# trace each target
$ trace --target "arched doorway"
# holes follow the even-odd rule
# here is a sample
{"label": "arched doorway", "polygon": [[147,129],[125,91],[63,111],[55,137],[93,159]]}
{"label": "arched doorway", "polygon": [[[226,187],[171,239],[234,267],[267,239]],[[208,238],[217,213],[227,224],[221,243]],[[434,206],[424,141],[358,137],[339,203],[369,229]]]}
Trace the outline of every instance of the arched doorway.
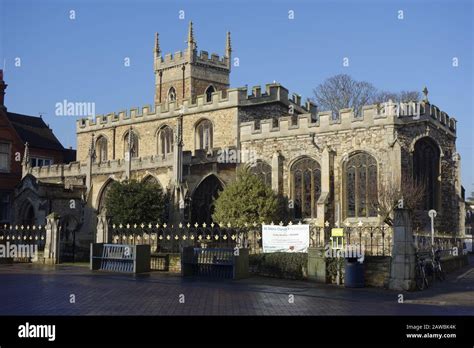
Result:
{"label": "arched doorway", "polygon": [[35,213],[33,205],[28,201],[26,201],[23,205],[21,211],[20,217],[21,221],[21,224],[25,226],[31,226],[35,225],[36,221],[35,217]]}
{"label": "arched doorway", "polygon": [[60,245],[60,254],[59,256],[60,262],[76,262],[76,257],[77,247],[76,233],[79,229],[79,222],[74,216],[70,215],[66,215],[60,219],[59,223],[60,227],[60,235],[59,239]]}
{"label": "arched doorway", "polygon": [[212,222],[212,214],[214,209],[213,205],[214,201],[218,196],[219,192],[223,190],[222,182],[214,175],[209,175],[203,180],[195,190],[192,196],[191,223],[208,223],[208,224]]}
{"label": "arched doorway", "polygon": [[105,210],[106,203],[106,199],[107,195],[111,188],[113,183],[116,182],[112,179],[109,179],[104,185],[101,190],[100,195],[99,193],[99,198],[97,206],[97,213],[100,214]]}

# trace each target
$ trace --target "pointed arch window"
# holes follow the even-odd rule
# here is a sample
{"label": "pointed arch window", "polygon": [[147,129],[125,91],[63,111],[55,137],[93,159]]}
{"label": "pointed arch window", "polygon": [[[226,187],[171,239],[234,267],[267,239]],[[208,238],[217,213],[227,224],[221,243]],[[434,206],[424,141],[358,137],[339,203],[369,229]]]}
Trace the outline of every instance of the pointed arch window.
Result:
{"label": "pointed arch window", "polygon": [[108,161],[107,160],[107,139],[103,136],[99,136],[96,142],[96,150],[97,158],[96,158],[99,163]]}
{"label": "pointed arch window", "polygon": [[257,160],[254,164],[250,166],[250,172],[258,177],[262,180],[265,185],[271,186],[272,174],[272,167],[266,162],[261,160]]}
{"label": "pointed arch window", "polygon": [[131,158],[135,158],[139,156],[139,142],[138,135],[135,131],[131,130],[132,131],[128,130],[124,136],[124,158],[127,158],[129,144],[129,142],[131,147],[130,150],[130,156]]}
{"label": "pointed arch window", "polygon": [[440,174],[440,151],[436,143],[429,138],[426,137],[419,140],[415,143],[413,158],[413,176],[415,180],[423,185],[424,191],[424,198],[422,204],[423,209],[427,210],[432,209],[437,209],[439,201],[439,187],[438,178]]}
{"label": "pointed arch window", "polygon": [[164,157],[172,153],[173,153],[173,132],[172,128],[168,126],[164,126],[159,130],[158,135],[158,154],[162,155]]}
{"label": "pointed arch window", "polygon": [[158,180],[153,176],[152,175],[148,175],[148,176],[144,178],[143,183],[148,184],[159,184]]}
{"label": "pointed arch window", "polygon": [[319,199],[321,192],[321,169],[318,162],[310,158],[302,158],[294,163],[291,168],[292,199],[294,203],[295,218],[317,218],[317,200]]}
{"label": "pointed arch window", "polygon": [[213,145],[213,128],[212,124],[210,120],[204,119],[197,124],[196,129],[196,149],[200,149],[208,151],[212,149]]}
{"label": "pointed arch window", "polygon": [[206,96],[206,102],[211,102],[212,100],[212,93],[216,92],[215,91],[215,89],[211,84],[206,90],[205,92]]}
{"label": "pointed arch window", "polygon": [[171,87],[168,92],[168,100],[169,102],[173,102],[176,101],[176,91],[174,87]]}
{"label": "pointed arch window", "polygon": [[360,218],[373,217],[377,216],[377,207],[376,207],[378,195],[377,190],[378,185],[377,176],[377,164],[375,158],[369,154],[364,152],[360,152],[349,157],[345,167],[345,208],[347,217]]}

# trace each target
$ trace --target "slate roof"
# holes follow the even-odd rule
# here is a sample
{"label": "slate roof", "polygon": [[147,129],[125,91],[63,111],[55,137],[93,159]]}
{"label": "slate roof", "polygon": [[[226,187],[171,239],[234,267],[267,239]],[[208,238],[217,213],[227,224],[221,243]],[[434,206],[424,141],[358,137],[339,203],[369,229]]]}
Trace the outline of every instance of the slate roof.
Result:
{"label": "slate roof", "polygon": [[30,147],[64,151],[65,149],[53,133],[51,129],[47,126],[41,117],[37,117],[7,112],[7,117],[24,143],[28,142]]}

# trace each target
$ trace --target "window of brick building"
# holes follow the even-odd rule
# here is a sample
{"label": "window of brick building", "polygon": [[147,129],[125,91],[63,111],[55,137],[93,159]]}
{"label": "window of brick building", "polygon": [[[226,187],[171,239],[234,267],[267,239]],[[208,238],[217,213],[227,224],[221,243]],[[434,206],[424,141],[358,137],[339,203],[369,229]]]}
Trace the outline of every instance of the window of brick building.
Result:
{"label": "window of brick building", "polygon": [[5,223],[9,222],[10,218],[10,205],[11,193],[9,192],[4,191],[0,191],[0,223]]}
{"label": "window of brick building", "polygon": [[10,170],[10,147],[11,147],[10,143],[0,143],[0,171],[5,172],[11,171]]}

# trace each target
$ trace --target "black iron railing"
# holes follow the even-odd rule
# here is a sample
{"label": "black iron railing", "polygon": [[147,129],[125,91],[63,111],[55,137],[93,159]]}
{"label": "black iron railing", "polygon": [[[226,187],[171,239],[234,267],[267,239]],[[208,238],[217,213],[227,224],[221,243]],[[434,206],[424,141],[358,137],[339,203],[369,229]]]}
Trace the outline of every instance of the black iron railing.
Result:
{"label": "black iron railing", "polygon": [[[243,247],[248,248],[250,254],[257,254],[262,252],[262,233],[260,224],[249,224],[243,227],[221,226],[217,224],[188,225],[148,224],[118,224],[109,225],[109,231],[113,243],[122,244],[150,244],[152,253],[179,253],[183,247],[190,246],[205,248],[228,248]],[[392,229],[387,226],[376,227],[368,226],[347,227],[343,227],[344,235],[344,243],[352,245],[362,245],[366,255],[374,255],[387,256],[391,255],[392,241]],[[320,227],[310,223],[309,247],[324,247],[331,244],[331,226]]]}
{"label": "black iron railing", "polygon": [[[45,226],[37,225],[39,226],[7,225],[0,225],[0,244],[11,246],[16,245],[17,247],[22,246],[22,248],[17,248],[18,251],[25,251],[24,247],[28,245],[29,248],[33,247],[33,251],[38,252],[43,252],[44,250],[46,240],[46,233]],[[24,261],[29,262],[32,257],[22,257],[19,255],[13,258],[17,261]]]}

